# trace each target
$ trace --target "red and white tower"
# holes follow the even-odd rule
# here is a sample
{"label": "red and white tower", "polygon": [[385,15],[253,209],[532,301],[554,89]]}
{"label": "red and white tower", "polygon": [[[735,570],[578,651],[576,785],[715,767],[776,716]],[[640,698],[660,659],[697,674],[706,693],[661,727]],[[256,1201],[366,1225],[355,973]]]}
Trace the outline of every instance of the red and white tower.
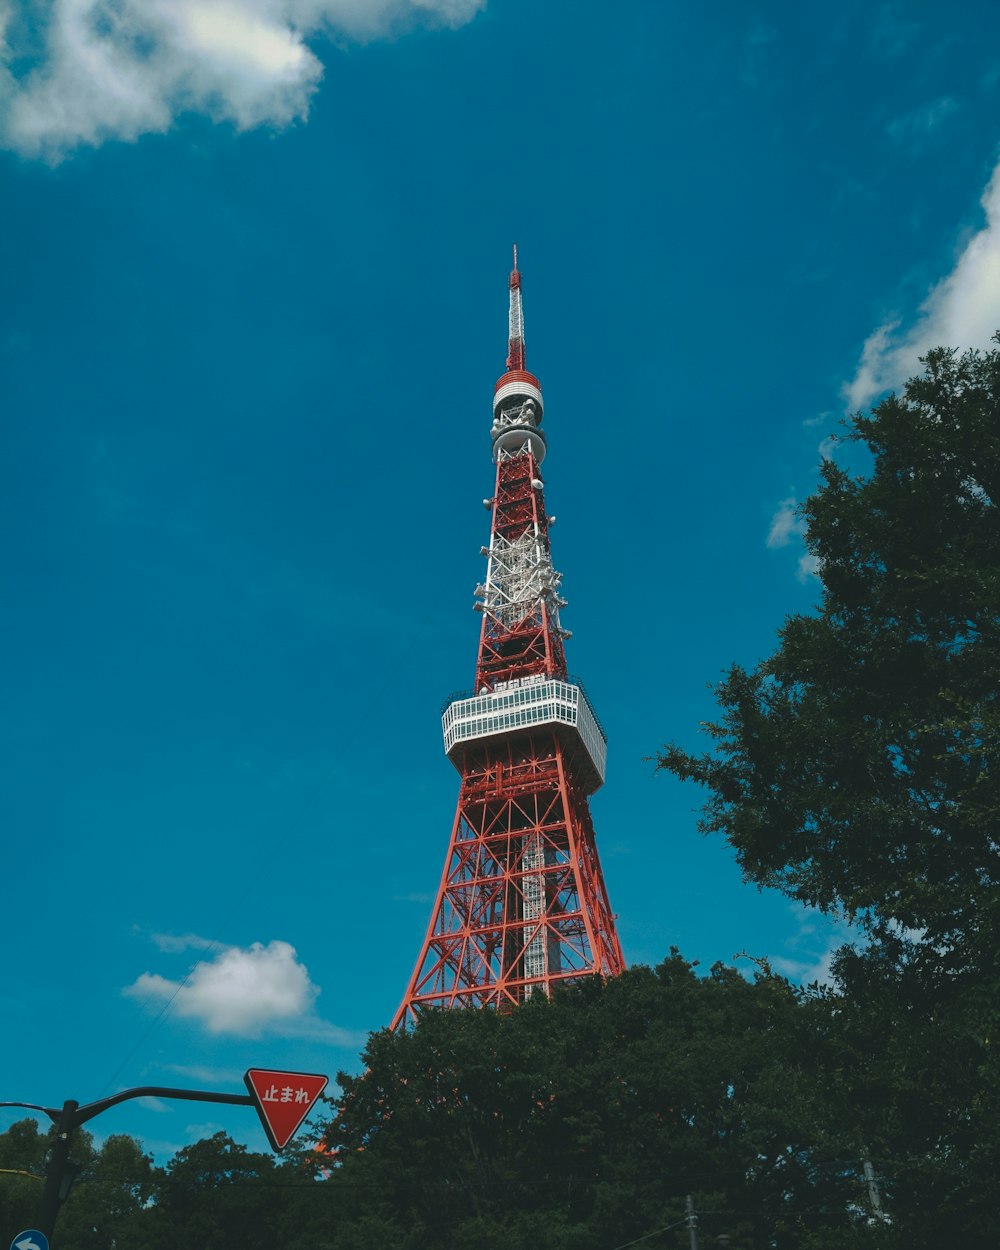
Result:
{"label": "red and white tower", "polygon": [[412,1023],[423,1007],[492,1006],[509,1009],[537,992],[589,975],[614,976],[625,968],[600,864],[587,800],[604,781],[607,741],[582,685],[567,676],[563,642],[570,634],[559,624],[561,575],[553,568],[541,470],[547,443],[542,431],[543,399],[539,380],[526,370],[520,275],[515,247],[511,276],[507,370],[495,385],[491,436],[496,473],[491,533],[485,582],[476,588],[476,609],[483,614],[474,691],[452,698],[442,713],[445,750],[462,779],[449,850],[426,938],[393,1028]]}

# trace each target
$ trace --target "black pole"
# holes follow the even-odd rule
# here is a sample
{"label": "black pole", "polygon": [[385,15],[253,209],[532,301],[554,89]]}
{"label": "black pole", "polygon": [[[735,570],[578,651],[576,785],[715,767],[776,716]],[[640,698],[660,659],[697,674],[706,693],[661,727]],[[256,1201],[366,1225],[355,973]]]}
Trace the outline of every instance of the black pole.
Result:
{"label": "black pole", "polygon": [[78,1123],[76,1116],[79,1106],[78,1101],[70,1099],[65,1102],[57,1124],[55,1137],[46,1167],[46,1180],[38,1229],[51,1239],[59,1208],[67,1193],[66,1181],[68,1173],[69,1154],[72,1135]]}

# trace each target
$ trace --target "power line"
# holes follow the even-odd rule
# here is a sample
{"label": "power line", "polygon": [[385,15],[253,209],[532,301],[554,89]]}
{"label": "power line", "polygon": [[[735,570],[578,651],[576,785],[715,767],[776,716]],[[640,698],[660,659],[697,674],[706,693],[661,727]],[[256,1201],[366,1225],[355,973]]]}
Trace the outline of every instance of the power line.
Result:
{"label": "power line", "polygon": [[613,1248],[613,1250],[627,1250],[627,1248],[638,1244],[662,1233],[681,1226],[689,1222],[686,1217],[672,1224],[653,1231],[629,1242],[625,1243]]}

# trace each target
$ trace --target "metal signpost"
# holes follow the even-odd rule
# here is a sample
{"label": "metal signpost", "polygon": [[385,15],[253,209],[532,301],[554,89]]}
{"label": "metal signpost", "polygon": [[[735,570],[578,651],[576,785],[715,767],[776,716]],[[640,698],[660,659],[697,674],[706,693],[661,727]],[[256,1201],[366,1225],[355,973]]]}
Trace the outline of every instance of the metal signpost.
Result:
{"label": "metal signpost", "polygon": [[0,1102],[0,1107],[19,1107],[42,1112],[56,1125],[56,1134],[46,1166],[45,1187],[38,1229],[26,1230],[15,1237],[9,1250],[47,1250],[60,1206],[67,1196],[73,1180],[69,1157],[72,1134],[83,1124],[118,1103],[138,1097],[154,1097],[255,1107],[272,1147],[279,1151],[284,1148],[301,1125],[326,1086],[328,1078],[320,1075],[250,1068],[244,1078],[249,1093],[239,1094],[148,1086],[131,1089],[82,1106],[75,1100],[67,1100],[60,1109],[21,1102]]}

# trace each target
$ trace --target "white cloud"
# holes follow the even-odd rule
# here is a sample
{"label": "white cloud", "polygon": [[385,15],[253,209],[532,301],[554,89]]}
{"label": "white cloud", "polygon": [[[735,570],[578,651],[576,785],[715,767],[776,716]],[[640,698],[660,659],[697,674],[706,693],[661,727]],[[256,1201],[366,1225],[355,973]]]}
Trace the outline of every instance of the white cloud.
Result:
{"label": "white cloud", "polygon": [[[807,527],[806,521],[797,514],[798,503],[795,497],[791,496],[780,502],[772,518],[765,546],[771,549],[783,548],[804,537]],[[817,574],[820,566],[819,559],[807,551],[800,553],[795,573],[799,581],[804,583],[809,577]],[[820,444],[820,452],[826,457],[824,448],[829,439]]]}
{"label": "white cloud", "polygon": [[[771,549],[787,547],[794,541],[803,539],[807,528],[806,521],[797,514],[798,503],[795,497],[788,497],[780,502],[776,511],[772,518],[765,546]],[[796,575],[800,582],[805,582],[809,577],[817,574],[820,564],[818,558],[808,552],[803,552],[798,559]],[[820,444],[821,451],[825,444]]]}
{"label": "white cloud", "polygon": [[909,377],[920,372],[919,358],[938,345],[963,349],[988,347],[993,334],[1000,326],[1000,168],[998,164],[983,195],[986,225],[967,242],[951,272],[933,287],[922,304],[915,324],[909,330],[901,330],[899,320],[889,320],[875,330],[865,343],[855,377],[843,388],[849,412],[865,406],[884,392],[900,387]]}
{"label": "white cloud", "polygon": [[833,434],[823,438],[817,448],[822,460],[832,460],[839,441],[837,434]]}
{"label": "white cloud", "polygon": [[[23,154],[57,160],[76,147],[116,139],[131,141],[144,134],[165,132],[184,112],[197,112],[244,130],[265,124],[280,127],[305,118],[324,68],[305,40],[320,33],[359,40],[383,36],[409,22],[422,21],[455,27],[471,19],[487,0],[41,0],[18,15],[11,0],[0,0],[0,143]],[[31,66],[18,79],[7,68],[18,58]]]}
{"label": "white cloud", "polygon": [[[189,1141],[205,1140],[217,1133],[225,1131],[225,1126],[218,1122],[209,1121],[186,1124],[183,1130]],[[168,1152],[164,1151],[163,1153],[176,1153],[180,1147]]]}
{"label": "white cloud", "polygon": [[137,1104],[149,1110],[159,1114],[169,1113],[171,1107],[158,1097],[143,1097],[136,1100]]}
{"label": "white cloud", "polygon": [[810,576],[818,576],[821,563],[820,559],[812,553],[804,552],[800,557],[798,561],[796,574],[799,581],[804,583]]}
{"label": "white cloud", "polygon": [[772,957],[770,963],[775,972],[801,985],[819,984],[828,985],[832,983],[831,969],[833,958],[843,941],[831,938],[823,951],[816,955],[804,958],[796,958],[781,956]]}
{"label": "white cloud", "polygon": [[766,543],[768,548],[778,548],[786,546],[796,537],[801,537],[805,531],[805,521],[796,515],[797,501],[793,496],[781,501],[772,519]]}
{"label": "white cloud", "polygon": [[197,1020],[213,1034],[233,1034],[255,1038],[266,1028],[309,1034],[331,1028],[315,1018],[313,1008],[319,992],[291,944],[275,940],[266,945],[255,943],[247,948],[225,947],[212,959],[198,962],[183,981],[174,981],[146,971],[124,991],[128,996],[166,1000],[179,1016]]}
{"label": "white cloud", "polygon": [[236,1068],[231,1069],[212,1067],[200,1064],[172,1064],[163,1064],[164,1070],[188,1079],[192,1079],[206,1084],[238,1084],[242,1079],[242,1071]]}
{"label": "white cloud", "polygon": [[795,923],[795,930],[786,941],[787,954],[772,956],[769,961],[774,971],[801,985],[832,983],[831,966],[837,952],[843,945],[860,940],[860,934],[840,917],[827,916],[817,911],[796,907],[791,908]]}
{"label": "white cloud", "polygon": [[152,934],[151,939],[158,949],[165,953],[178,953],[189,949],[210,950],[216,945],[213,941],[195,934],[174,935],[170,934]]}
{"label": "white cloud", "polygon": [[942,97],[888,122],[886,129],[887,137],[896,145],[909,148],[915,153],[919,153],[929,141],[937,137],[950,119],[962,108],[960,102],[952,97]]}

